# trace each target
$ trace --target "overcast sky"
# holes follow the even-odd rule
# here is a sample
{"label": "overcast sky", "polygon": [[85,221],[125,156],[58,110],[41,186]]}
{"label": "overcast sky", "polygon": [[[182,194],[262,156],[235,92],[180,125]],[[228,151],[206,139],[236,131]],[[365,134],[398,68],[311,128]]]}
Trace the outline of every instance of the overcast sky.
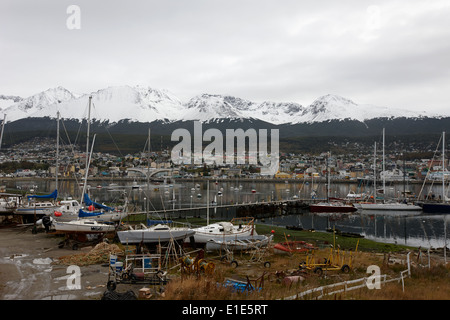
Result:
{"label": "overcast sky", "polygon": [[[254,101],[296,102],[306,106],[320,96],[330,93],[340,95],[356,102],[410,109],[435,111],[444,110],[449,105],[450,71],[450,0],[353,1],[247,0],[165,0],[156,1],[0,0],[0,94],[28,96],[52,87],[61,86],[78,93],[87,93],[115,85],[142,85],[171,91],[183,101],[201,93],[226,94]],[[80,29],[69,29],[66,21],[74,22],[74,15],[66,13],[70,4],[80,7]]]}

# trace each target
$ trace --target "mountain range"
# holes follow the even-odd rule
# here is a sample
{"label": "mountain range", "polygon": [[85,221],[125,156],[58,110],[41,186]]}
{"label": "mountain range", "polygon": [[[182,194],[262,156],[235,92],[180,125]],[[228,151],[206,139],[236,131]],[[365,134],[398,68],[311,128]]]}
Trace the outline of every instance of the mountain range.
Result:
{"label": "mountain range", "polygon": [[62,118],[82,121],[87,118],[89,96],[92,96],[91,119],[101,122],[116,123],[122,121],[146,123],[157,121],[170,122],[197,120],[204,122],[217,121],[221,119],[236,120],[248,120],[263,121],[273,125],[294,124],[308,124],[332,121],[340,121],[349,120],[362,122],[373,119],[382,118],[410,118],[414,119],[429,118],[438,118],[443,116],[424,112],[418,112],[393,108],[362,104],[358,104],[349,99],[337,95],[329,94],[319,97],[308,106],[303,106],[294,102],[274,102],[270,101],[256,102],[227,95],[202,94],[191,98],[188,102],[183,102],[175,95],[168,91],[148,87],[123,85],[110,87],[86,94],[73,93],[62,87],[52,88],[25,98],[14,96],[0,95],[0,112],[6,115],[8,122],[29,118],[55,118],[58,110]]}

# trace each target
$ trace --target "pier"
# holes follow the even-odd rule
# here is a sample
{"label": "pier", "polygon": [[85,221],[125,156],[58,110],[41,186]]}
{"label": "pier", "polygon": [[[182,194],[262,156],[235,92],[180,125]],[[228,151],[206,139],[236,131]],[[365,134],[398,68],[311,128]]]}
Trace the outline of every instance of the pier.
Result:
{"label": "pier", "polygon": [[263,202],[259,202],[241,203],[222,205],[213,204],[204,206],[199,206],[186,208],[169,208],[161,210],[155,210],[135,212],[131,215],[139,215],[162,216],[166,218],[204,217],[208,215],[213,218],[216,216],[232,218],[235,217],[248,217],[261,218],[298,213],[302,210],[309,209],[309,204],[324,201],[327,199],[319,199],[302,199],[282,200]]}

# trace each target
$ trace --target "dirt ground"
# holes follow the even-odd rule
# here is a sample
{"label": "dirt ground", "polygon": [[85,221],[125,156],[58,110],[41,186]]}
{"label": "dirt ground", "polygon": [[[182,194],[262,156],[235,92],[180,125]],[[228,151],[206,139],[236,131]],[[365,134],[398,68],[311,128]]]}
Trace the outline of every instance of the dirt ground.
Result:
{"label": "dirt ground", "polygon": [[[73,289],[68,286],[74,283],[71,279],[73,273],[68,269],[68,265],[57,263],[60,258],[78,254],[91,252],[93,246],[86,247],[75,251],[70,247],[59,248],[58,245],[63,238],[47,234],[43,231],[33,234],[30,228],[18,227],[0,227],[0,300],[99,300],[107,290],[108,274],[109,268],[103,264],[80,266],[80,289]],[[416,270],[414,279],[408,279],[408,289],[409,299],[423,299],[424,288],[433,292],[448,288],[448,273],[425,274],[428,268],[421,268]],[[296,265],[290,266],[291,259],[276,258],[269,270],[258,264],[259,268],[252,267],[246,268],[244,263],[236,270],[228,265],[219,268],[221,264],[217,262],[216,275],[231,276],[236,276],[238,272],[253,278],[257,278],[266,272],[284,271],[297,266],[299,261],[294,261]],[[385,254],[360,252],[357,257],[357,268],[361,278],[366,276],[366,269],[368,265],[384,265]],[[391,269],[384,268],[384,272],[389,271],[398,276],[399,272],[405,270],[406,254],[390,254]],[[116,293],[124,293],[131,289],[137,297],[139,290],[145,286],[141,284],[130,285],[118,284]],[[418,263],[427,264],[427,255],[421,259],[413,252],[411,256],[411,264],[414,269]],[[170,299],[181,299],[177,296],[170,296],[170,290],[163,295]],[[405,299],[404,295],[401,291],[397,296],[392,296],[392,299]],[[159,296],[155,288],[151,288],[154,299]],[[432,260],[441,260],[442,256],[432,257]],[[397,290],[401,290],[401,286],[397,285]],[[290,296],[285,292],[283,296]],[[358,299],[365,299],[361,295]],[[438,295],[441,300],[445,298]],[[436,299],[432,295],[430,299]],[[177,287],[177,292],[181,291]]]}
{"label": "dirt ground", "polygon": [[[80,280],[81,289],[73,289],[67,287],[76,283],[72,280],[74,275],[66,265],[59,265],[54,262],[60,257],[91,250],[92,246],[73,251],[71,247],[57,248],[61,238],[53,235],[48,235],[44,232],[32,233],[30,228],[12,227],[14,228],[0,228],[0,300],[84,300],[101,299],[106,289],[108,278],[108,267],[100,265],[80,266],[81,275]],[[131,287],[122,285],[115,290],[119,292],[125,292],[131,288],[137,294],[142,285]]]}

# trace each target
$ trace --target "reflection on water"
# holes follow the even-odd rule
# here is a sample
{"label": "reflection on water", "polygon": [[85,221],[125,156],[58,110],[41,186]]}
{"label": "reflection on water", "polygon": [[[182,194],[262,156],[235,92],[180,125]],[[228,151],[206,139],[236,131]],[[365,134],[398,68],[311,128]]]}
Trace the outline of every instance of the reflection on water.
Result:
{"label": "reflection on water", "polygon": [[[353,214],[313,214],[306,210],[298,210],[286,214],[264,219],[264,223],[282,226],[296,226],[323,231],[334,227],[344,232],[360,233],[369,239],[387,242],[427,247],[444,247],[446,228],[450,219],[447,215],[426,215],[421,212],[358,211]],[[90,182],[89,192],[91,199],[97,202],[117,202],[127,197],[129,202],[139,211],[166,210],[168,216],[174,215],[170,210],[185,208],[207,207],[207,181],[191,182],[151,184],[148,187],[144,181],[114,181],[106,180]],[[231,208],[225,209],[215,208],[213,204],[224,205],[294,199],[310,199],[312,191],[316,191],[318,199],[326,195],[324,184],[300,181],[296,183],[271,183],[258,181],[248,182],[230,179],[226,182],[209,181],[210,217],[218,219],[232,219],[236,211]],[[55,188],[55,181],[37,180],[35,181],[10,181],[6,183],[8,188],[33,189],[40,192],[52,192]],[[355,183],[340,183],[331,185],[331,196],[344,197],[351,191],[358,193],[370,191],[370,187]],[[81,185],[73,181],[60,181],[58,187],[59,197],[71,197],[81,200]],[[389,198],[398,197],[405,189],[419,195],[422,184],[407,185],[387,185],[386,193]],[[195,210],[190,212],[175,213],[175,217],[206,216],[206,210]],[[427,186],[423,189],[428,193],[430,189],[437,194],[441,193],[440,186]]]}
{"label": "reflection on water", "polygon": [[360,210],[353,214],[335,214],[329,213],[319,214],[306,212],[302,214],[284,216],[264,219],[264,223],[282,226],[289,226],[293,225],[302,227],[305,229],[314,229],[319,231],[323,231],[334,228],[341,231],[355,233],[363,235],[368,239],[385,242],[401,244],[405,244],[410,246],[435,247],[443,247],[445,242],[448,246],[449,240],[445,241],[444,234],[446,233],[444,223],[448,226],[450,218],[445,215],[426,215],[420,212],[412,215],[401,212],[368,212]]}

